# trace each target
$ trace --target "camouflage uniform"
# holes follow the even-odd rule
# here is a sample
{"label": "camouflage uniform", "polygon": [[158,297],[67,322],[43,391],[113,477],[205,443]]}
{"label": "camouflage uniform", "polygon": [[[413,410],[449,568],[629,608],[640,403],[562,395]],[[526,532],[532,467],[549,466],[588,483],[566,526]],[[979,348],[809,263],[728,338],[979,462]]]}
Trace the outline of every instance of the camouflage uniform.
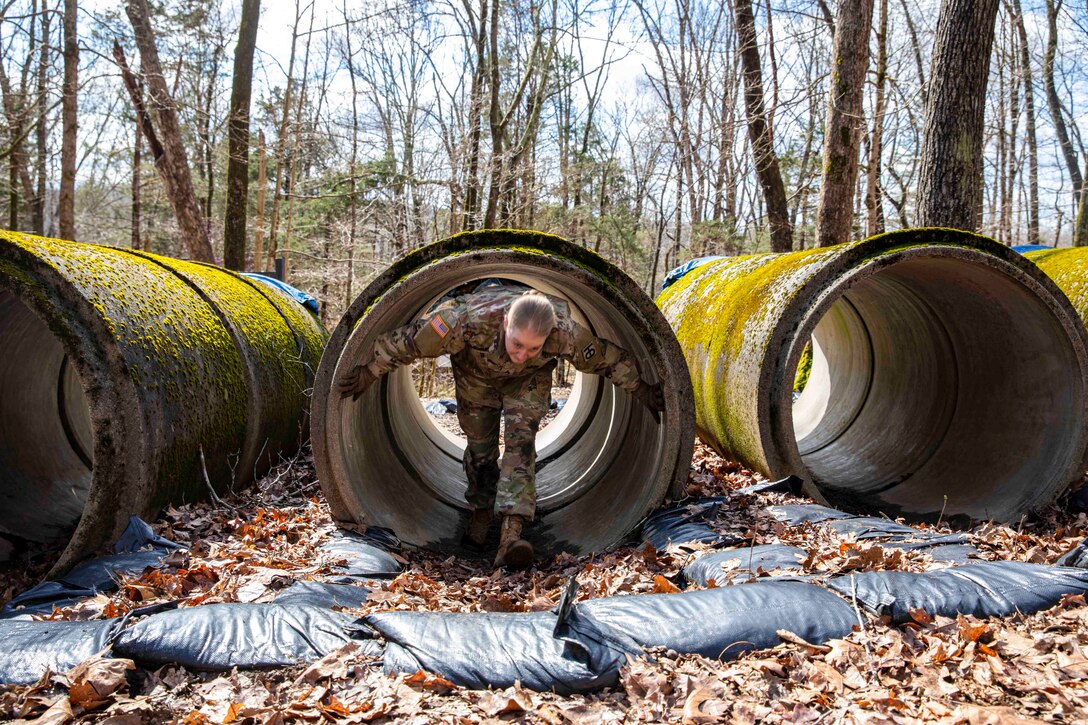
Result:
{"label": "camouflage uniform", "polygon": [[[568,360],[581,372],[602,375],[629,392],[636,391],[642,379],[637,364],[621,347],[595,336],[571,318],[567,301],[549,296],[556,311],[556,325],[546,339],[539,355],[518,366],[507,353],[503,315],[523,290],[500,287],[486,289],[445,302],[415,322],[379,336],[368,368],[377,377],[418,358],[449,354],[455,380],[459,422],[468,441],[463,462],[469,484],[465,499],[476,508],[493,508],[502,515],[520,515],[532,520],[536,504],[535,472],[536,464],[535,439],[539,424],[549,407],[552,376],[558,357]],[[505,451],[500,469],[498,465],[500,416],[505,414]]]}

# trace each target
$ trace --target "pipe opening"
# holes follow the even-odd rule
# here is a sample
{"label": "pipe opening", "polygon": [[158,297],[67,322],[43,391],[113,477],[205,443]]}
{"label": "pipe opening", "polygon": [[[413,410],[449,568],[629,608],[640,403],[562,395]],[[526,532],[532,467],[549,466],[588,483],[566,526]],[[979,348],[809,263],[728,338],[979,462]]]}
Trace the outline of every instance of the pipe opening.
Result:
{"label": "pipe opening", "polygon": [[[469,506],[464,497],[467,484],[462,465],[464,439],[439,427],[422,406],[407,365],[388,374],[356,401],[329,397],[323,421],[326,450],[319,449],[319,473],[336,515],[390,527],[407,543],[456,552]],[[540,554],[598,549],[615,542],[663,497],[675,479],[674,430],[659,424],[629,394],[596,375],[576,375],[569,400],[555,419],[537,435],[537,517],[527,534]],[[480,279],[503,278],[567,300],[574,320],[629,351],[641,365],[644,379],[663,380],[674,363],[659,359],[662,334],[672,335],[662,319],[660,329],[652,329],[640,308],[588,270],[559,256],[499,247],[480,249],[435,260],[391,285],[365,310],[360,324],[352,328],[328,373],[333,381],[367,357],[377,335],[418,318],[449,290]]]}
{"label": "pipe opening", "polygon": [[[1069,459],[1079,457],[1077,446],[1084,426],[1080,369],[1077,354],[1060,320],[1040,296],[1002,267],[948,256],[901,256],[899,260],[874,272],[861,269],[811,329],[813,352],[809,382],[792,407],[792,425],[798,454],[814,484],[832,505],[923,518],[962,513],[978,519],[1005,519],[1032,508],[1061,484]],[[796,345],[807,343],[807,334],[798,334]]]}
{"label": "pipe opening", "polygon": [[[363,440],[362,449],[382,448],[387,455],[374,456],[356,455],[347,461],[352,480],[373,479],[376,467],[386,472],[386,482],[395,476],[416,477],[423,493],[455,508],[468,509],[464,496],[467,483],[461,466],[465,440],[438,427],[422,407],[413,385],[409,369],[401,367],[386,376],[356,404],[346,401],[341,440],[344,449],[359,448],[357,441]],[[579,376],[578,387],[558,418],[537,436],[537,479],[538,513],[546,513],[585,493],[605,475],[602,468],[616,456],[615,447],[623,441],[632,423],[638,432],[645,427],[640,410],[633,416],[630,397],[596,376]],[[500,267],[493,272],[569,301],[573,318],[591,329],[596,335],[610,339],[644,360],[648,352],[633,325],[593,309],[586,315],[586,307],[599,307],[601,302],[553,272],[530,276]],[[431,303],[411,304],[406,300],[397,305],[401,314],[386,318],[390,324],[375,324],[367,344],[381,331],[404,325],[429,311]],[[428,300],[422,288],[412,298]],[[371,417],[376,406],[381,410],[377,421]]]}
{"label": "pipe opening", "polygon": [[81,381],[62,344],[41,318],[10,291],[0,289],[0,337],[5,343],[5,353],[0,358],[0,533],[42,543],[69,535],[81,517],[91,485],[94,442],[90,411]]}

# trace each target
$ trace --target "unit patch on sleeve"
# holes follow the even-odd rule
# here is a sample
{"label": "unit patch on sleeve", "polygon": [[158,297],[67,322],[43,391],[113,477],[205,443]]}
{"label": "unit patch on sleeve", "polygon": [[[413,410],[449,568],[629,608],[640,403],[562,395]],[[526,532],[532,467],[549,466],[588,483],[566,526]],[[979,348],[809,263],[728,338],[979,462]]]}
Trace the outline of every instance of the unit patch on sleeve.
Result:
{"label": "unit patch on sleeve", "polygon": [[582,352],[584,360],[588,361],[589,360],[596,355],[596,350],[593,344],[590,344],[585,347]]}
{"label": "unit patch on sleeve", "polygon": [[443,338],[449,333],[449,328],[442,318],[440,314],[436,314],[430,322],[430,325],[441,338]]}

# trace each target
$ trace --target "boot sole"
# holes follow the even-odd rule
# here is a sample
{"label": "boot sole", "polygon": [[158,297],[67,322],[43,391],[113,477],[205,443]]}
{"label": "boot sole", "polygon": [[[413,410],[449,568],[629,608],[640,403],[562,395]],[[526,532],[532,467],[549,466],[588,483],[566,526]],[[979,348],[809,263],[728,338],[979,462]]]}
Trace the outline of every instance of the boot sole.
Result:
{"label": "boot sole", "polygon": [[532,545],[528,541],[522,540],[516,540],[509,548],[503,558],[503,565],[513,569],[521,569],[528,568],[533,563],[534,557],[534,553]]}

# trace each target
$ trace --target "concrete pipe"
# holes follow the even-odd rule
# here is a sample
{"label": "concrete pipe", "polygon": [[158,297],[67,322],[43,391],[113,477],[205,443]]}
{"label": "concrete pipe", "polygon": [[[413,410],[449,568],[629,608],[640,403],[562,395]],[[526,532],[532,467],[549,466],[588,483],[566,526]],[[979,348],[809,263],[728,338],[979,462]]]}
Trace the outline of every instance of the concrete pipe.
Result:
{"label": "concrete pipe", "polygon": [[5,347],[0,363],[0,533],[32,541],[69,540],[52,572],[60,573],[123,530],[131,513],[147,517],[168,502],[181,503],[208,495],[205,473],[218,490],[247,483],[305,438],[308,394],[326,333],[315,317],[284,294],[220,268],[122,249],[60,241],[0,231],[0,335]]}
{"label": "concrete pipe", "polygon": [[[697,268],[662,293],[657,302],[676,330],[692,374],[700,435],[722,454],[775,478],[795,473],[805,479],[812,498],[850,510],[927,520],[957,515],[1010,521],[1053,500],[1085,468],[1088,365],[1085,328],[1063,293],[1033,265],[992,240],[952,229],[917,229],[885,234],[856,243],[776,255],[765,254],[725,259]],[[808,383],[795,401],[792,386],[802,354],[811,340],[812,364]]]}
{"label": "concrete pipe", "polygon": [[1028,252],[1024,256],[1033,262],[1054,281],[1074,306],[1082,321],[1088,324],[1088,247],[1068,248]]}
{"label": "concrete pipe", "polygon": [[468,513],[462,459],[465,441],[440,429],[422,408],[407,367],[392,371],[355,402],[335,395],[334,382],[344,373],[367,358],[376,335],[414,320],[452,289],[476,280],[500,277],[569,299],[574,317],[599,336],[618,343],[637,357],[645,379],[665,382],[666,411],[661,426],[626,393],[594,375],[578,376],[570,400],[557,418],[537,435],[538,516],[526,533],[539,553],[596,551],[619,541],[671,490],[680,491],[685,485],[694,439],[694,406],[684,358],[671,330],[652,300],[623,272],[593,253],[554,236],[518,231],[489,231],[461,234],[420,249],[400,259],[361,293],[333,332],[317,373],[311,424],[315,461],[320,481],[335,519],[390,527],[407,543],[456,553]]}

